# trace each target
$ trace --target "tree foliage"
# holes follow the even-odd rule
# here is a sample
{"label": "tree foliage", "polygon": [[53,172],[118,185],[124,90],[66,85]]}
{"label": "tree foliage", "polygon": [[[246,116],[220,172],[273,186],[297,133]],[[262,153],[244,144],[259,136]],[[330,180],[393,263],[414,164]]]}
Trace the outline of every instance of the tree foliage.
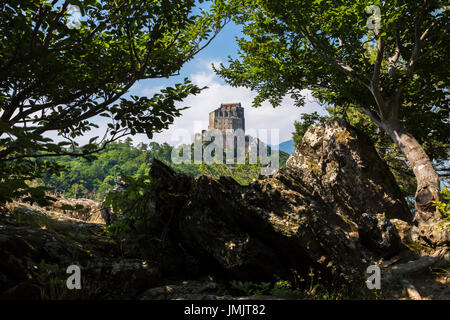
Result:
{"label": "tree foliage", "polygon": [[[442,192],[441,190],[442,196],[442,201],[436,201],[433,203],[439,211],[440,211],[444,218],[444,222],[441,225],[441,227],[447,230],[450,230],[450,192],[446,185],[445,187],[444,185]],[[447,180],[447,185],[449,181],[448,182]]]}
{"label": "tree foliage", "polygon": [[314,112],[310,114],[302,114],[301,119],[302,120],[296,121],[295,120],[294,125],[295,131],[291,134],[293,134],[293,139],[295,147],[296,146],[301,143],[303,137],[306,132],[310,127],[320,123],[324,123],[325,121],[329,119],[329,117],[321,116],[316,112]]}
{"label": "tree foliage", "polygon": [[[227,165],[223,164],[206,164],[182,163],[176,164],[171,161],[173,147],[166,143],[160,144],[153,142],[147,144],[141,143],[134,147],[131,139],[127,137],[124,141],[112,142],[103,150],[99,151],[95,160],[89,161],[81,157],[74,157],[66,156],[56,157],[54,164],[60,166],[58,172],[49,172],[34,183],[42,189],[48,188],[55,194],[59,194],[71,198],[89,198],[99,201],[115,186],[115,180],[117,176],[128,177],[132,179],[140,179],[148,174],[154,157],[174,169],[176,172],[183,173],[195,178],[205,175],[215,178],[222,176],[230,176],[239,183],[245,185],[258,177],[261,171],[262,164],[248,164],[248,155],[246,164]],[[280,151],[280,167],[284,167],[289,155]]]}
{"label": "tree foliage", "polygon": [[[432,187],[435,195],[440,182],[432,165],[433,160],[449,159],[449,116],[448,99],[449,77],[449,43],[446,39],[449,31],[449,12],[446,2],[434,0],[416,1],[327,0],[239,1],[230,0],[229,5],[234,8],[235,21],[243,26],[244,37],[238,40],[240,48],[239,59],[230,59],[228,66],[221,65],[216,71],[231,85],[248,87],[259,92],[253,103],[256,108],[266,99],[276,107],[288,93],[300,106],[304,104],[302,90],[308,89],[320,102],[342,108],[354,107],[355,114],[365,114],[395,142],[405,156],[417,179],[420,188]],[[380,27],[367,28],[368,15],[365,10],[373,4],[380,8]]]}
{"label": "tree foliage", "polygon": [[[62,155],[83,156],[88,159],[100,148],[104,148],[108,143],[128,134],[145,133],[150,139],[154,133],[167,128],[181,112],[175,105],[189,95],[199,93],[201,89],[186,80],[172,87],[167,87],[151,97],[125,96],[138,80],[165,78],[178,74],[180,68],[211,41],[228,20],[223,9],[218,5],[207,11],[197,9],[195,0],[163,0],[157,1],[135,0],[78,0],[74,1],[26,0],[8,0],[0,4],[0,132],[0,188],[24,194],[31,192],[25,185],[15,184],[16,175],[21,179],[53,169],[53,165],[38,159],[45,157]],[[103,137],[93,137],[87,145],[79,146],[76,139],[98,126],[94,120],[100,117],[107,121],[108,128]],[[70,5],[77,5],[81,11],[81,23],[70,25]],[[56,133],[65,141],[57,143],[48,137],[48,133]],[[0,201],[18,194],[4,194]]]}

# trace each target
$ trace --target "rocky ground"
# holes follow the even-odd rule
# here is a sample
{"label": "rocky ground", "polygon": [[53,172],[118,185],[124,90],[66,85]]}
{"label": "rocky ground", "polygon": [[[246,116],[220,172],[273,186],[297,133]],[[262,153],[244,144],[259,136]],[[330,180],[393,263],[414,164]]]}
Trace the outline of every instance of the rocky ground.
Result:
{"label": "rocky ground", "polygon": [[[21,203],[10,204],[0,215],[0,295],[2,299],[265,299],[450,299],[448,233],[429,223],[423,228],[408,209],[394,178],[367,138],[344,123],[335,121],[309,130],[284,169],[271,176],[263,176],[244,187],[229,178],[213,179],[204,176],[196,180],[177,173],[158,161],[153,162],[151,173],[157,189],[148,206],[147,215],[157,222],[151,231],[152,237],[146,245],[152,249],[145,260],[130,256],[124,249],[128,244],[114,241],[105,234],[97,204],[89,200],[62,199],[49,208],[32,207]],[[75,264],[82,267],[83,290],[68,290],[65,285],[66,267]],[[381,290],[368,290],[365,283],[367,277],[366,270],[371,264],[381,267]],[[66,210],[67,205],[75,206],[80,203],[84,209]]]}

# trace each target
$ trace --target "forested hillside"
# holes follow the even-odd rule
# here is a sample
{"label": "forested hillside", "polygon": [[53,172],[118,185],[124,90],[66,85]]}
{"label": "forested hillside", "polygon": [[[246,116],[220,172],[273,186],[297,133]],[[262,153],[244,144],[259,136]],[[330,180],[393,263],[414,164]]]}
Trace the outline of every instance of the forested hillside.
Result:
{"label": "forested hillside", "polygon": [[[217,178],[221,176],[231,176],[241,184],[247,184],[253,179],[257,178],[260,172],[261,164],[243,164],[233,165],[217,164],[213,165],[201,164],[175,164],[171,162],[171,155],[173,147],[166,143],[160,144],[153,142],[149,144],[141,143],[134,147],[131,137],[122,141],[111,143],[103,150],[99,152],[95,160],[91,161],[78,157],[63,156],[56,159],[59,165],[65,166],[65,170],[58,173],[48,174],[42,178],[42,183],[52,189],[54,193],[73,198],[87,198],[101,200],[105,194],[115,186],[115,178],[120,175],[133,176],[139,176],[148,173],[153,158],[159,159],[177,171],[196,178],[202,175],[207,175]],[[280,167],[284,166],[289,155],[280,151]]]}

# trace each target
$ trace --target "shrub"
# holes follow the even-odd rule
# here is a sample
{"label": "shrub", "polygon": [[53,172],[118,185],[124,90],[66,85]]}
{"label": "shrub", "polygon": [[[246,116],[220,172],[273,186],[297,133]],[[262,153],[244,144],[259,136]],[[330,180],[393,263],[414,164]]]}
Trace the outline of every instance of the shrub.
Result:
{"label": "shrub", "polygon": [[[114,239],[121,245],[122,253],[126,255],[139,256],[146,256],[147,248],[148,243],[151,237],[152,231],[156,229],[157,225],[157,220],[155,214],[155,206],[154,202],[155,196],[155,182],[151,180],[149,175],[143,175],[136,178],[125,176],[121,176],[126,185],[124,192],[118,193],[109,193],[106,198],[104,205],[112,207],[112,211],[116,218],[111,225],[106,228],[106,234],[110,236]],[[125,247],[122,246],[126,243]]]}
{"label": "shrub", "polygon": [[433,203],[438,210],[440,211],[443,217],[444,223],[443,223],[439,226],[444,229],[450,230],[450,190],[445,186],[444,186],[441,192],[443,201],[433,201]]}

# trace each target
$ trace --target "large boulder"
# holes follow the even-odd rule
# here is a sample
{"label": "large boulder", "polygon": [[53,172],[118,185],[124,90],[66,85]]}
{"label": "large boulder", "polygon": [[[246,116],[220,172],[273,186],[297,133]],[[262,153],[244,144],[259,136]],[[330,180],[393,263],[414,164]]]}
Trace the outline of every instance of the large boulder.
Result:
{"label": "large boulder", "polygon": [[[51,211],[37,210],[21,204],[14,209],[16,220],[9,216],[0,217],[0,299],[41,298],[83,299],[99,298],[192,299],[215,298],[216,285],[202,281],[180,282],[186,279],[201,279],[210,274],[219,282],[229,280],[255,281],[294,280],[307,285],[320,283],[329,289],[333,286],[348,297],[365,289],[366,267],[388,257],[397,262],[402,243],[415,242],[420,236],[420,232],[411,232],[418,227],[411,225],[411,215],[390,171],[377,154],[369,139],[342,121],[334,121],[308,130],[296,151],[288,160],[287,167],[270,176],[264,176],[247,186],[239,185],[233,178],[223,177],[217,180],[205,176],[195,179],[176,172],[159,161],[154,160],[151,171],[153,187],[145,212],[152,224],[150,237],[134,234],[149,241],[139,246],[142,251],[148,250],[146,262],[128,252],[127,246],[134,245],[131,238],[120,239],[120,249],[99,233],[105,226],[84,221],[92,219],[96,204],[81,200],[88,210],[78,212],[74,220],[72,211],[64,212],[65,205],[78,203],[61,201]],[[72,264],[80,265],[83,276],[83,291],[68,290],[65,286],[66,267]],[[49,223],[39,228],[28,222],[33,218]],[[415,266],[435,265],[443,259],[435,257],[432,264],[417,262]],[[54,287],[55,279],[63,281],[57,292]],[[412,271],[409,263],[399,270]],[[53,213],[58,210],[64,211],[61,215]],[[345,292],[342,285],[353,291]]]}
{"label": "large boulder", "polygon": [[52,203],[51,209],[57,212],[63,213],[80,220],[97,223],[103,223],[99,207],[99,203],[89,199],[80,198],[80,199],[63,198],[59,198]]}
{"label": "large boulder", "polygon": [[361,243],[368,248],[377,253],[384,258],[389,258],[401,249],[401,238],[394,224],[380,214],[375,216],[364,213],[359,220],[358,232]]}
{"label": "large boulder", "polygon": [[[54,230],[38,229],[31,229],[17,222],[9,217],[1,217],[0,225],[0,300],[23,300],[48,299],[52,300],[83,299],[129,299],[136,298],[150,287],[161,285],[161,275],[157,265],[138,259],[125,259],[116,252],[112,252],[109,243],[101,243],[100,239],[92,237],[89,241],[95,241],[99,243],[87,245],[69,238],[67,233],[64,237],[56,234]],[[80,266],[82,290],[69,290],[66,285],[66,281],[70,275],[66,271],[70,265]],[[80,238],[89,237],[88,229],[83,228],[80,233]]]}
{"label": "large boulder", "polygon": [[[380,255],[379,247],[374,247],[377,238],[361,242],[359,238],[358,229],[363,214],[374,216],[384,214],[384,219],[395,218],[410,221],[411,215],[396,183],[388,168],[379,157],[369,139],[345,123],[334,121],[308,130],[295,153],[289,159],[286,167],[272,176],[266,176],[253,182],[248,186],[242,186],[230,178],[223,177],[217,180],[204,176],[196,180],[176,172],[157,160],[153,163],[151,173],[156,189],[154,218],[164,228],[154,234],[164,234],[165,242],[170,246],[181,248],[180,252],[196,259],[198,266],[209,273],[230,279],[258,280],[285,279],[295,275],[304,280],[312,277],[321,281],[360,287],[364,285],[366,267]],[[384,241],[381,246],[392,254],[399,249],[395,228],[389,228],[389,235],[394,241]]]}
{"label": "large boulder", "polygon": [[319,194],[324,201],[331,205],[337,214],[347,216],[357,221],[364,212],[371,215],[384,214],[388,219],[397,218],[411,223],[413,217],[393,176],[385,162],[381,160],[369,138],[356,130],[341,120],[337,120],[310,129],[305,135],[301,143],[294,154],[287,160],[287,167],[296,170],[299,177],[315,192]]}

